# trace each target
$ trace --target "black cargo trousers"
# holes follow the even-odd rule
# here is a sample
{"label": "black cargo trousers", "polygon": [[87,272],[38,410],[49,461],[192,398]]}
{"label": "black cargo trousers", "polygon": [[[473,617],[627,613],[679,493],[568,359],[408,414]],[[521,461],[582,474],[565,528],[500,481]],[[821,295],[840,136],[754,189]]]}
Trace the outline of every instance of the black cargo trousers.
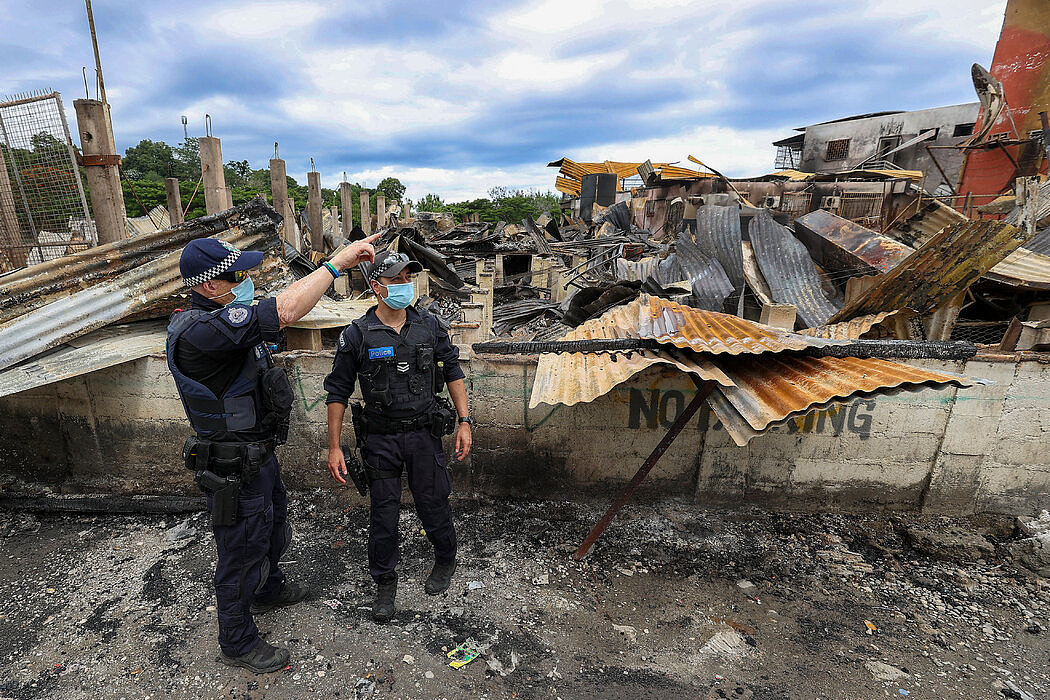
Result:
{"label": "black cargo trousers", "polygon": [[361,452],[369,470],[371,504],[368,549],[370,575],[378,582],[394,572],[399,561],[399,521],[402,489],[401,472],[406,471],[417,514],[428,539],[434,547],[436,564],[450,564],[455,561],[457,549],[456,536],[449,499],[451,488],[451,477],[440,438],[435,438],[427,427],[406,432],[387,434],[369,433]]}

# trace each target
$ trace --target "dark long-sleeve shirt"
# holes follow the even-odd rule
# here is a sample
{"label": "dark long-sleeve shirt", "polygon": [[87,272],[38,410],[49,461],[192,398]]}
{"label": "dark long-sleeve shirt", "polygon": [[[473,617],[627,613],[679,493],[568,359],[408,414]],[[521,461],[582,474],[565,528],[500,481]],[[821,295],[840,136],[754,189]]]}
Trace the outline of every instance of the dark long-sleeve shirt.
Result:
{"label": "dark long-sleeve shirt", "polygon": [[[340,336],[332,371],[325,379],[324,387],[328,394],[326,403],[341,403],[345,405],[353,393],[359,369],[358,363],[363,339],[360,329],[353,323],[345,328]],[[462,379],[466,376],[459,363],[459,350],[451,341],[446,330],[440,326],[436,317],[429,313],[425,315],[436,339],[434,351],[435,362],[443,363],[443,370],[446,383]],[[402,338],[410,322],[419,319],[421,315],[416,308],[410,307],[406,309],[407,319],[401,331]],[[367,312],[363,318],[372,323],[379,323],[374,307]]]}

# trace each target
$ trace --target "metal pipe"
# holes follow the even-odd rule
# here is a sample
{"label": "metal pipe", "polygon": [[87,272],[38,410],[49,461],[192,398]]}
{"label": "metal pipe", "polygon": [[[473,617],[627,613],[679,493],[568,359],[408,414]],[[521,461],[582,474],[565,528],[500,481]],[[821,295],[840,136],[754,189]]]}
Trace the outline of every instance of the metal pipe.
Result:
{"label": "metal pipe", "polygon": [[697,393],[681,412],[622,492],[587,536],[573,555],[573,560],[580,561],[586,556],[597,540],[637,489],[648,474],[684,428],[691,420],[714,387],[714,382],[704,382],[694,375],[689,375],[697,387]]}

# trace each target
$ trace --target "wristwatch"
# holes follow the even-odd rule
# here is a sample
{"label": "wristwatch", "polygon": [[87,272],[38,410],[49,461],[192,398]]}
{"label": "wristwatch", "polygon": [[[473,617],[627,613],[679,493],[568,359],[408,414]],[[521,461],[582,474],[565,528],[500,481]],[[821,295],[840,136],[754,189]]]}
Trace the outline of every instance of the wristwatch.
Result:
{"label": "wristwatch", "polygon": [[458,417],[458,423],[465,423],[473,427],[474,423],[473,419],[469,415],[465,417]]}

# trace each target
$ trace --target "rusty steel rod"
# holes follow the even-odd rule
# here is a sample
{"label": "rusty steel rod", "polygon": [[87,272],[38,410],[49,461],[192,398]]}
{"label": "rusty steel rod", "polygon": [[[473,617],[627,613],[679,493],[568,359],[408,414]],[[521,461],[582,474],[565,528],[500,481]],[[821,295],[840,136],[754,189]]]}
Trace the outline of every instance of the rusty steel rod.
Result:
{"label": "rusty steel rod", "polygon": [[689,375],[697,387],[697,393],[681,412],[672,425],[638,470],[630,482],[587,536],[573,555],[573,560],[580,561],[585,557],[599,538],[637,489],[662,456],[694,416],[714,387],[714,382],[705,382],[693,375]]}

